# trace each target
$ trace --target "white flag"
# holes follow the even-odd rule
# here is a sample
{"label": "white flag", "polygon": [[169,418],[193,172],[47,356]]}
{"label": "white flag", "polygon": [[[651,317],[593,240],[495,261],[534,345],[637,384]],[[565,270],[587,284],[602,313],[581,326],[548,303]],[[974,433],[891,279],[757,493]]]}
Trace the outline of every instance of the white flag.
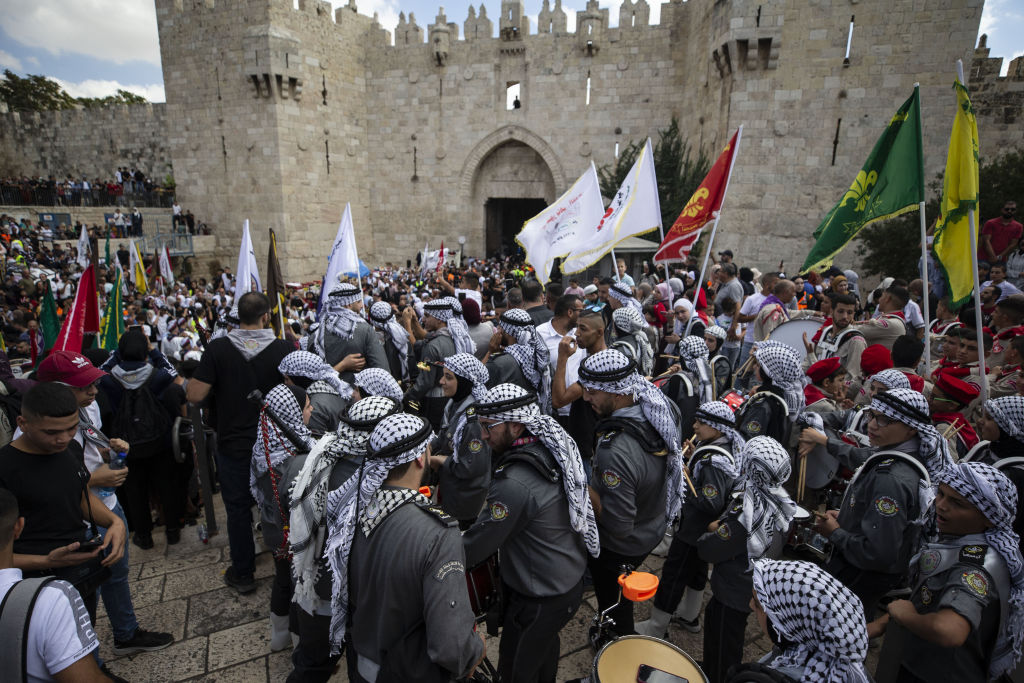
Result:
{"label": "white flag", "polygon": [[328,264],[324,282],[325,293],[330,294],[331,290],[338,284],[340,275],[348,273],[359,274],[359,265],[351,213],[350,204],[347,203],[328,259]]}
{"label": "white flag", "polygon": [[420,277],[422,278],[426,273],[429,267],[428,262],[430,252],[429,247],[429,241],[427,241],[422,252],[421,257]]}
{"label": "white flag", "polygon": [[167,246],[165,243],[159,252],[159,266],[161,274],[165,281],[174,284],[175,281],[172,268],[169,257],[169,251]]}
{"label": "white flag", "polygon": [[90,262],[89,254],[90,250],[89,241],[86,231],[85,225],[82,225],[77,247],[78,251],[77,258],[77,262],[83,269],[87,268]]}
{"label": "white flag", "polygon": [[599,224],[603,211],[603,204],[596,170],[593,161],[589,168],[562,196],[536,216],[526,222],[516,240],[526,251],[526,260],[535,268],[539,282],[545,283],[549,280],[551,268],[555,259],[590,248],[586,241],[592,237],[593,227]]}
{"label": "white flag", "polygon": [[[593,224],[596,228],[588,233],[580,245],[580,249],[576,250],[563,261],[561,268],[564,274],[580,272],[599,260],[617,244],[628,237],[647,233],[657,229],[662,225],[660,206],[651,140],[649,138],[615,196],[600,219]],[[652,242],[652,249],[657,247]]]}
{"label": "white flag", "polygon": [[243,226],[243,232],[235,275],[235,295],[234,299],[237,308],[237,300],[244,294],[250,291],[262,291],[262,286],[258,271],[257,263],[249,229],[249,220],[245,219]]}

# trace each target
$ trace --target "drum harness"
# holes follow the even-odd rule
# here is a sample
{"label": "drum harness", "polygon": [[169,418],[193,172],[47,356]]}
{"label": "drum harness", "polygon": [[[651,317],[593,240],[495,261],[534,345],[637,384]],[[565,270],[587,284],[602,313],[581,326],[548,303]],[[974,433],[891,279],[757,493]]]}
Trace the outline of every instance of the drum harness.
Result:
{"label": "drum harness", "polygon": [[824,331],[818,343],[817,348],[823,351],[826,355],[819,358],[819,360],[838,356],[838,350],[845,342],[857,337],[863,338],[863,334],[858,330],[850,326],[835,336],[831,341],[827,340],[829,332],[834,329],[834,325],[829,325]]}

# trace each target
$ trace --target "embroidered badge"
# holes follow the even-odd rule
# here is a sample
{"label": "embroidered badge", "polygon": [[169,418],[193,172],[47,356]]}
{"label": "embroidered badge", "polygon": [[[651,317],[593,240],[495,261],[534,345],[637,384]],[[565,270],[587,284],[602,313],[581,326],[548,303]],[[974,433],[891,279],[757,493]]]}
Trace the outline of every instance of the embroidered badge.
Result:
{"label": "embroidered badge", "polygon": [[503,521],[508,515],[509,511],[507,506],[503,503],[499,502],[491,503],[490,510],[490,516],[495,521]]}
{"label": "embroidered badge", "polygon": [[971,545],[963,547],[962,552],[965,555],[969,556],[980,557],[985,554],[985,546],[977,545]]}
{"label": "embroidered badge", "polygon": [[474,439],[469,442],[468,447],[469,451],[473,453],[478,453],[482,448],[482,442],[478,439]]}
{"label": "embroidered badge", "polygon": [[762,428],[759,422],[755,421],[751,421],[746,424],[746,430],[751,433],[755,434],[759,434]]}
{"label": "embroidered badge", "polygon": [[364,514],[368,519],[372,519],[376,517],[380,512],[380,506],[379,502],[375,496],[367,505]]}
{"label": "embroidered badge", "polygon": [[453,573],[465,574],[463,563],[459,561],[449,561],[442,565],[435,573],[434,578],[438,581],[444,581],[447,576]]}
{"label": "embroidered badge", "polygon": [[467,417],[471,417],[475,415],[475,406],[470,406],[466,409],[466,413],[465,413]]}
{"label": "embroidered badge", "polygon": [[882,516],[889,517],[896,515],[899,511],[899,507],[895,500],[890,497],[885,496],[875,499],[874,504],[877,510]]}
{"label": "embroidered badge", "polygon": [[709,484],[702,487],[702,492],[705,497],[709,499],[714,498],[718,495],[719,491],[712,485]]}
{"label": "embroidered badge", "polygon": [[938,551],[929,550],[923,552],[919,561],[920,569],[923,574],[929,574],[935,571],[939,563],[941,555]]}
{"label": "embroidered badge", "polygon": [[932,602],[933,596],[932,592],[926,587],[922,587],[920,595],[922,604],[928,605]]}
{"label": "embroidered badge", "polygon": [[972,571],[962,573],[961,578],[962,583],[968,587],[972,592],[979,596],[984,597],[988,595],[988,581],[984,575],[978,572]]}
{"label": "embroidered badge", "polygon": [[887,458],[878,463],[878,467],[887,466],[891,465],[894,461],[894,459],[892,458]]}
{"label": "embroidered badge", "polygon": [[729,540],[731,537],[731,533],[729,529],[728,525],[723,523],[724,524],[720,524],[715,533],[723,540]]}
{"label": "embroidered badge", "polygon": [[602,474],[602,480],[606,488],[613,489],[620,485],[621,481],[621,478],[618,474],[611,470],[605,470]]}

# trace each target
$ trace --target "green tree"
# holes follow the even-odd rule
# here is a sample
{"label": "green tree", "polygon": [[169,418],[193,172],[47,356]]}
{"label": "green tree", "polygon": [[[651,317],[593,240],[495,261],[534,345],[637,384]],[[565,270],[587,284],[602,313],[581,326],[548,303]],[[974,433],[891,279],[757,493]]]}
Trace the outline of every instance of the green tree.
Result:
{"label": "green tree", "polygon": [[[681,137],[677,119],[673,116],[668,127],[658,132],[658,139],[653,149],[662,220],[666,231],[670,228],[689,199],[709,171],[711,162],[702,148],[695,151],[688,142]],[[632,141],[622,148],[616,161],[598,168],[598,174],[602,194],[607,197],[613,197],[641,151],[646,141]],[[658,232],[640,236],[655,242],[659,241]]]}
{"label": "green tree", "polygon": [[42,75],[28,75],[23,79],[9,70],[4,69],[4,79],[0,83],[0,99],[6,103],[10,111],[24,112],[29,111],[40,111],[75,108],[76,101],[56,82]]}
{"label": "green tree", "polygon": [[[862,259],[864,275],[886,275],[910,280],[918,277],[918,266],[920,258],[920,237],[919,216],[917,212],[910,212],[894,219],[878,222],[867,227],[858,235],[857,254]],[[1024,201],[1024,150],[1014,150],[1004,153],[987,162],[983,159],[979,171],[981,194],[981,214],[975,217],[979,232],[984,221],[996,215],[1006,200]],[[931,198],[926,204],[926,220],[929,228],[938,216],[942,184],[942,174],[938,174],[929,186]]]}
{"label": "green tree", "polygon": [[136,94],[122,89],[118,89],[115,95],[99,98],[77,98],[77,102],[87,108],[102,107],[125,104],[144,104],[148,102],[145,97]]}

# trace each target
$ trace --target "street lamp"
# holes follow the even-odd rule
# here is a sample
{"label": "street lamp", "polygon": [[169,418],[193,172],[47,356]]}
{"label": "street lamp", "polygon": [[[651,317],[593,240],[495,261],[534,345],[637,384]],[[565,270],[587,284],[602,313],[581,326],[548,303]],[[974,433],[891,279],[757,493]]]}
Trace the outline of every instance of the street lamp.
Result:
{"label": "street lamp", "polygon": [[464,246],[467,240],[466,236],[458,236],[458,242],[460,245],[460,253],[459,266],[461,267],[463,264],[463,260]]}

